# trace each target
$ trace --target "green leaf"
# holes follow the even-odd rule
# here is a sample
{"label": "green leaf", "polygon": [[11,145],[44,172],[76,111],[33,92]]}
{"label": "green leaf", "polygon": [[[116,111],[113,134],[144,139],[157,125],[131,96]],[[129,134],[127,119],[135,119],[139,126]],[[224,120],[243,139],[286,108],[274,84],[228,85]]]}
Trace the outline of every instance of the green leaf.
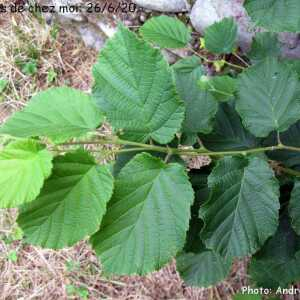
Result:
{"label": "green leaf", "polygon": [[49,84],[53,82],[57,78],[57,74],[54,69],[51,68],[48,72],[47,75],[47,83]]}
{"label": "green leaf", "polygon": [[289,212],[291,219],[291,223],[293,228],[298,235],[300,235],[300,182],[298,181],[296,181],[293,189],[292,192],[289,205]]}
{"label": "green leaf", "polygon": [[46,178],[50,176],[52,165],[52,156],[45,148],[45,147],[32,140],[13,142],[0,151],[0,208],[7,208],[16,207],[24,203],[32,201],[38,196]]}
{"label": "green leaf", "polygon": [[13,263],[16,263],[18,259],[18,254],[15,250],[11,250],[7,255],[7,259]]}
{"label": "green leaf", "polygon": [[[139,151],[135,151],[120,153],[117,155],[116,160],[113,166],[113,175],[116,177],[120,172],[123,167],[135,156],[140,153],[145,152],[146,152],[154,156],[162,159],[163,160],[166,156],[167,154],[154,151],[150,151],[140,150]],[[169,158],[168,162],[175,162],[180,164],[185,165],[185,162],[181,159],[179,155],[173,155]],[[123,150],[128,149],[128,150],[133,147],[125,146]]]}
{"label": "green leaf", "polygon": [[214,126],[212,133],[208,134],[209,135],[200,134],[200,138],[202,142],[206,148],[212,151],[241,150],[251,149],[256,147],[260,145],[260,140],[254,136],[243,127],[241,120],[239,116],[233,107],[233,103],[222,103],[219,107]]}
{"label": "green leaf", "polygon": [[103,117],[94,104],[89,96],[77,90],[66,87],[52,88],[42,92],[33,97],[26,107],[21,111],[14,114],[0,129],[0,133],[18,137],[27,137],[44,136],[49,138],[56,142],[63,142],[71,138],[80,136],[88,132],[97,128],[103,120]]}
{"label": "green leaf", "polygon": [[107,115],[108,119],[115,130],[123,130],[125,139],[137,141],[147,141],[150,137],[159,143],[164,144],[170,142],[173,138],[176,132],[180,129],[184,116],[184,106],[177,95],[173,81],[171,70],[159,51],[150,47],[147,43],[137,38],[135,34],[124,27],[120,25],[118,31],[113,38],[108,41],[105,48],[101,50],[99,58],[93,70],[95,81],[95,85],[93,91],[94,96],[98,104]]}
{"label": "green leaf", "polygon": [[215,60],[213,63],[213,67],[214,67],[216,72],[218,73],[221,72],[222,68],[226,65],[226,61],[225,59],[221,59],[219,60]]}
{"label": "green leaf", "polygon": [[18,226],[17,225],[14,229],[14,230],[9,237],[12,241],[16,241],[20,240],[19,241],[23,239],[23,234],[24,236],[22,229]]}
{"label": "green leaf", "polygon": [[158,45],[163,48],[184,48],[188,44],[191,39],[191,35],[190,30],[184,23],[177,19],[173,17],[165,16],[160,16],[158,17],[154,17],[149,20],[140,28],[140,32],[144,39],[149,42],[154,43]]}
{"label": "green leaf", "polygon": [[31,76],[36,75],[38,71],[37,66],[38,68],[37,63],[37,61],[35,60],[31,60],[28,62],[24,63],[24,65],[22,67],[22,72],[26,75]]}
{"label": "green leaf", "polygon": [[224,76],[215,76],[210,78],[206,76],[201,77],[199,82],[198,83],[201,89],[205,91],[209,91],[215,98],[217,100],[221,102],[226,102],[233,98],[234,97],[237,90],[237,80],[227,75],[222,75]]}
{"label": "green leaf", "polygon": [[105,272],[122,275],[129,274],[146,274],[162,267],[183,248],[190,219],[190,210],[193,200],[193,191],[183,167],[178,164],[166,164],[146,153],[138,155],[123,168],[116,180],[114,195],[110,202],[99,232],[92,236],[91,240],[93,247],[100,258]]}
{"label": "green leaf", "polygon": [[80,299],[85,300],[89,299],[89,291],[84,287],[79,287],[72,285],[66,285],[66,291],[68,296],[73,297],[72,300],[75,296],[76,299]]}
{"label": "green leaf", "polygon": [[200,216],[203,220],[205,224],[202,233],[202,237],[207,247],[216,251],[226,258],[241,257],[255,253],[264,243],[268,238],[274,234],[278,225],[279,206],[279,185],[272,170],[266,161],[257,157],[247,159],[243,159],[238,157],[227,157],[218,161],[217,165],[209,177],[208,182],[211,192],[210,199],[200,208]]}
{"label": "green leaf", "polygon": [[196,133],[200,132],[207,133],[211,132],[213,119],[215,117],[218,107],[217,102],[209,92],[200,90],[197,83],[201,76],[205,74],[199,58],[193,56],[181,60],[174,65],[173,68],[175,75],[176,83],[176,87],[179,93],[180,97],[184,100],[186,108],[186,116],[183,125],[183,132],[188,133]]}
{"label": "green leaf", "polygon": [[300,103],[299,82],[297,74],[286,65],[273,58],[269,58],[263,62],[251,67],[241,74],[239,81],[239,97],[237,100],[236,108],[243,120],[245,127],[257,137],[266,137],[271,131],[275,130],[281,132],[285,131],[294,123],[299,120],[300,110]]}
{"label": "green leaf", "polygon": [[205,36],[204,34],[205,42],[205,46],[207,50],[213,53],[217,54],[221,54],[225,53],[226,54],[234,52],[236,46],[237,34],[237,26],[233,18],[225,18],[219,22],[217,22],[210,26],[205,30]]}
{"label": "green leaf", "polygon": [[299,152],[295,151],[282,150],[279,150],[275,151],[269,151],[267,154],[270,159],[278,162],[282,162],[286,167],[295,169],[296,170],[300,170],[300,156]]}
{"label": "green leaf", "polygon": [[253,257],[249,267],[249,275],[258,287],[271,288],[275,289],[279,287],[283,288],[288,287],[289,283],[300,281],[300,237],[295,234],[290,225],[287,216],[284,214],[281,219],[280,225],[276,233],[272,238],[268,240],[264,247]]}
{"label": "green leaf", "polygon": [[39,197],[34,201],[23,207],[22,211],[17,220],[25,235],[26,241],[34,245],[38,245],[46,248],[59,249],[73,245],[85,237],[94,233],[99,229],[102,218],[106,211],[106,204],[111,198],[113,187],[113,179],[107,167],[97,165],[93,158],[87,153],[81,150],[73,153],[69,153],[64,156],[59,156],[55,158],[52,176],[46,181],[43,189]]}
{"label": "green leaf", "polygon": [[300,32],[300,2],[297,0],[257,0],[246,0],[244,5],[248,13],[253,20],[257,25],[265,28],[271,31],[278,32]]}
{"label": "green leaf", "polygon": [[299,80],[300,80],[300,60],[298,59],[299,60],[295,59],[286,59],[284,60],[286,64],[290,66],[295,72],[297,72]]}
{"label": "green leaf", "polygon": [[184,249],[185,252],[181,253],[176,259],[176,263],[177,269],[181,277],[185,282],[187,284],[191,286],[206,287],[214,285],[223,280],[228,276],[231,266],[231,261],[226,261],[218,254],[213,251],[206,249],[200,238],[200,232],[203,226],[203,222],[198,215],[200,205],[205,201],[208,196],[207,177],[209,172],[208,168],[204,168],[197,172],[195,171],[190,173],[191,181],[196,194],[196,198],[191,210],[191,214],[192,216],[186,242]]}
{"label": "green leaf", "polygon": [[186,241],[184,248],[184,252],[189,253],[189,252],[196,253],[205,250],[205,246],[202,241],[200,237],[200,232],[203,226],[203,221],[199,217],[199,211],[200,207],[209,196],[209,190],[207,184],[207,177],[211,171],[209,165],[200,169],[191,170],[189,173],[190,180],[195,193],[195,200],[192,206],[191,211],[191,217],[189,227],[187,234]]}
{"label": "green leaf", "polygon": [[0,94],[4,92],[8,84],[8,81],[4,79],[0,79]]}
{"label": "green leaf", "polygon": [[278,38],[276,33],[264,32],[261,32],[257,33],[253,41],[251,46],[251,50],[247,53],[247,55],[251,60],[252,62],[257,63],[262,61],[268,57],[279,57],[281,52],[280,45]]}
{"label": "green leaf", "polygon": [[[286,167],[300,169],[300,153],[296,151],[282,150],[278,150],[274,151],[269,151],[267,154],[270,159],[283,163]],[[280,139],[283,144],[287,146],[300,147],[300,121],[299,121],[293,125],[286,131],[280,134]],[[277,134],[275,131],[271,136],[266,139],[264,143],[266,146],[270,146],[278,144],[277,138]]]}
{"label": "green leaf", "polygon": [[218,254],[210,250],[205,250],[199,253],[186,253],[179,256],[176,261],[177,269],[181,277],[185,283],[191,286],[198,287],[209,287],[218,283],[226,278],[229,274],[231,266],[230,262],[226,261]]}
{"label": "green leaf", "polygon": [[190,146],[191,146],[195,145],[198,141],[198,137],[197,133],[189,133],[185,132],[181,135],[181,139],[180,141],[181,145]]}

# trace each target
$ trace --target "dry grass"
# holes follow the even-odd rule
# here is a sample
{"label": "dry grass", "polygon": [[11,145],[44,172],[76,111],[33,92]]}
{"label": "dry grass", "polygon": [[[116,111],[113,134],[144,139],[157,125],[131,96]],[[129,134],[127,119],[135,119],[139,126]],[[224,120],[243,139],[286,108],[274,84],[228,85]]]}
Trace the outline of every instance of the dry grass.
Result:
{"label": "dry grass", "polygon": [[[20,232],[15,223],[16,210],[0,210],[0,300],[21,299],[27,300],[32,299],[120,299],[124,300],[129,299],[197,299],[201,300],[216,299],[232,299],[232,295],[242,286],[247,284],[247,279],[245,275],[246,262],[236,262],[230,279],[214,288],[208,289],[194,289],[186,287],[176,272],[175,263],[171,264],[160,271],[145,277],[118,277],[107,279],[101,277],[101,267],[94,253],[88,243],[84,241],[69,249],[57,251],[44,250],[26,245],[21,240]],[[84,47],[82,43],[73,35],[60,29],[56,38],[54,28],[41,23],[33,16],[25,14],[13,15],[0,15],[0,78],[9,80],[9,84],[0,103],[0,122],[5,120],[11,112],[20,109],[33,94],[50,86],[60,86],[65,84],[88,91],[91,86],[91,67],[96,58],[96,53]],[[22,65],[34,59],[38,68],[34,74],[27,75],[22,72]],[[52,70],[56,74],[55,78],[49,82],[49,74]]]}
{"label": "dry grass", "polygon": [[[96,58],[96,53],[83,47],[82,43],[75,36],[60,29],[58,34],[55,26],[48,26],[38,19],[28,14],[16,14],[12,15],[8,14],[0,14],[0,79],[5,79],[9,81],[9,85],[2,98],[1,109],[1,117],[4,118],[4,111],[8,113],[23,106],[26,101],[34,94],[38,91],[53,86],[69,85],[84,90],[88,90],[91,85],[90,68]],[[22,70],[31,63],[34,63],[36,69],[33,74],[28,74]],[[52,78],[49,77],[53,74]]]}
{"label": "dry grass", "polygon": [[16,210],[1,210],[0,216],[0,299],[84,299],[87,294],[89,299],[144,299],[196,299],[202,300],[211,299],[230,299],[236,288],[244,284],[245,263],[241,262],[235,267],[236,271],[231,282],[225,282],[213,289],[194,289],[185,287],[177,274],[174,263],[157,272],[145,277],[115,277],[108,279],[101,277],[101,268],[96,257],[87,242],[81,242],[69,249],[58,251],[44,250],[23,244],[20,239],[20,234],[15,224]]}

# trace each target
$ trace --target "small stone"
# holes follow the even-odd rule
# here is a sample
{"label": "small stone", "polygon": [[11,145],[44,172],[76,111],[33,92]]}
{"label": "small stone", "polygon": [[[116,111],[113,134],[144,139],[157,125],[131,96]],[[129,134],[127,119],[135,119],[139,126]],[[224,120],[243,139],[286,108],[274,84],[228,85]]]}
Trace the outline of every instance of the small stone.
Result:
{"label": "small stone", "polygon": [[141,14],[140,17],[140,22],[144,23],[146,20],[146,16],[143,14]]}
{"label": "small stone", "polygon": [[189,55],[189,51],[184,49],[162,49],[161,52],[164,57],[168,62],[171,65],[175,63],[180,59],[187,57]]}
{"label": "small stone", "polygon": [[161,52],[163,56],[167,61],[169,64],[173,64],[176,63],[177,59],[177,57],[174,53],[167,51],[169,50],[163,49],[162,48]]}
{"label": "small stone", "polygon": [[106,39],[106,38],[103,33],[98,30],[93,26],[89,24],[85,24],[85,25],[78,26],[77,29],[83,41],[86,46],[94,49],[98,51],[104,46]]}
{"label": "small stone", "polygon": [[300,41],[299,34],[295,33],[285,32],[281,33],[279,33],[278,38],[280,42],[284,44],[290,49],[294,49],[298,46]]}
{"label": "small stone", "polygon": [[295,49],[290,49],[286,47],[282,47],[281,50],[282,57],[292,59],[300,59],[300,45],[299,43],[298,47],[294,48]]}
{"label": "small stone", "polygon": [[108,22],[103,21],[99,21],[98,23],[97,21],[97,25],[102,32],[109,38],[110,38],[116,33],[117,29],[117,27],[115,26],[110,25]]}
{"label": "small stone", "polygon": [[133,2],[142,7],[148,9],[164,12],[183,12],[188,11],[190,10],[190,6],[186,0],[133,0]]}
{"label": "small stone", "polygon": [[123,24],[128,27],[132,26],[133,24],[132,20],[126,20],[122,22],[124,23]]}
{"label": "small stone", "polygon": [[[238,44],[243,51],[246,52],[251,48],[252,41],[256,33],[265,30],[254,26],[243,5],[245,0],[197,0],[191,11],[190,18],[192,24],[197,31],[203,34],[206,28],[216,22],[220,21],[226,17],[233,17],[238,25]],[[299,34],[291,33],[279,33],[279,40],[281,43],[281,56],[288,58],[300,58],[300,41]]]}
{"label": "small stone", "polygon": [[281,44],[281,55],[286,58],[295,59],[300,59],[300,35],[296,33],[290,33],[284,32],[286,33],[280,33],[279,36],[279,40]]}

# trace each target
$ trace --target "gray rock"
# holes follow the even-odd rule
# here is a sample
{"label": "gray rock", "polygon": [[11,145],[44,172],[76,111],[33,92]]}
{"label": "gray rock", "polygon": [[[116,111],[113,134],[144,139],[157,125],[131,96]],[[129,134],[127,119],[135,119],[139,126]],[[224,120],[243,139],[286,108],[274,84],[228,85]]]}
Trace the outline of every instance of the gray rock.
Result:
{"label": "gray rock", "polygon": [[[53,20],[58,22],[63,25],[65,29],[73,33],[78,34],[86,46],[94,49],[98,51],[103,47],[107,39],[113,35],[116,31],[116,23],[113,16],[104,14],[94,13],[88,13],[85,8],[83,0],[40,0],[43,5],[55,5],[56,9],[56,14],[50,16],[44,15],[47,23],[51,24]],[[77,6],[83,8],[78,12],[64,12],[60,8],[63,6]]]}
{"label": "gray rock", "polygon": [[99,29],[105,34],[107,38],[111,38],[116,32],[117,31],[117,27],[116,26],[111,24],[105,20],[101,20],[96,23],[96,24]]}
{"label": "gray rock", "polygon": [[282,57],[292,59],[300,59],[300,42],[299,44],[296,48],[292,49],[290,49],[286,47],[282,47],[281,49]]}
{"label": "gray rock", "polygon": [[185,0],[133,0],[133,2],[140,6],[145,8],[148,9],[155,10],[163,12],[182,12],[189,11],[190,7],[189,3]]}
{"label": "gray rock", "polygon": [[84,24],[82,25],[76,27],[78,28],[76,28],[80,35],[85,45],[98,51],[104,46],[107,36],[106,36],[98,30],[92,25],[90,24]]}
{"label": "gray rock", "polygon": [[286,33],[280,33],[279,36],[279,40],[281,44],[281,55],[284,57],[294,59],[300,59],[300,35],[295,33],[290,33],[284,32]]}
{"label": "gray rock", "polygon": [[[197,0],[191,11],[190,18],[193,25],[196,30],[201,33],[204,33],[205,29],[212,24],[221,20],[226,17],[233,17],[238,25],[238,44],[245,53],[250,49],[255,32],[263,31],[265,29],[255,27],[243,6],[244,0]],[[293,58],[300,58],[300,41],[299,34],[291,33],[279,33],[279,40],[281,44],[282,57]]]}
{"label": "gray rock", "polygon": [[238,25],[238,42],[243,51],[247,51],[251,45],[252,39],[255,34],[254,27],[243,5],[244,0],[198,0],[193,7],[190,16],[191,21],[194,27],[198,32],[203,33],[206,28],[216,22],[220,21],[226,17],[233,17],[236,21]]}
{"label": "gray rock", "polygon": [[278,37],[280,42],[286,46],[287,48],[291,49],[295,49],[299,45],[300,37],[299,39],[299,34],[293,33],[285,32],[283,33],[279,33]]}
{"label": "gray rock", "polygon": [[189,55],[189,51],[188,50],[180,49],[162,49],[161,52],[164,57],[168,62],[169,64],[173,64],[177,62],[178,60],[186,57]]}

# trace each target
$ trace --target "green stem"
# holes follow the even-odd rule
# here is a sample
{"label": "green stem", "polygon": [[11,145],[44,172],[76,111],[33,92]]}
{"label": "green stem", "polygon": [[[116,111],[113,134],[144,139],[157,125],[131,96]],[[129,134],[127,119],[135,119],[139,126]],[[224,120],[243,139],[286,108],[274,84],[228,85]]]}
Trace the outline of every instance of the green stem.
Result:
{"label": "green stem", "polygon": [[300,148],[279,144],[276,146],[263,147],[245,150],[223,151],[216,152],[206,149],[202,147],[198,149],[180,149],[161,146],[153,145],[130,141],[120,139],[116,137],[111,138],[104,138],[100,140],[94,141],[83,141],[60,144],[60,146],[83,145],[105,145],[110,144],[126,146],[135,146],[131,149],[124,149],[118,150],[115,152],[124,151],[122,152],[141,151],[145,150],[165,153],[173,155],[175,154],[179,155],[196,156],[226,156],[243,155],[245,156],[249,154],[262,153],[267,151],[282,150],[286,150],[300,152]]}
{"label": "green stem", "polygon": [[[212,60],[211,60],[200,54],[191,47],[190,47],[186,49],[192,52],[197,56],[203,60],[208,63],[213,63],[216,61]],[[240,70],[244,70],[246,68],[241,66],[225,61],[227,60],[224,60],[224,63],[229,66],[240,69]]]}
{"label": "green stem", "polygon": [[142,151],[146,151],[149,149],[145,148],[140,148],[136,147],[138,148],[121,149],[119,149],[112,152],[117,153],[126,153],[135,152]]}
{"label": "green stem", "polygon": [[213,156],[211,157],[218,156],[230,156],[241,155],[245,156],[249,154],[261,153],[267,151],[272,151],[282,149],[284,149],[280,146],[272,146],[270,147],[265,147],[252,149],[246,150],[226,151],[214,152],[208,150],[204,151],[201,149],[182,150],[180,153],[181,155],[196,156],[200,156],[198,155],[205,156]]}
{"label": "green stem", "polygon": [[237,68],[241,70],[245,70],[245,67],[240,66],[229,62],[228,61],[224,61],[226,65],[236,68]]}
{"label": "green stem", "polygon": [[[159,152],[167,154],[165,160],[168,161],[169,157],[175,154],[183,156],[206,156],[215,157],[230,156],[241,155],[245,156],[250,154],[261,153],[268,151],[283,150],[287,150],[291,151],[300,152],[300,148],[291,146],[287,146],[280,143],[277,146],[261,147],[247,150],[221,151],[214,152],[207,149],[203,146],[198,149],[191,149],[173,148],[161,146],[153,145],[130,141],[120,139],[116,137],[101,137],[101,139],[96,141],[84,141],[72,142],[56,145],[59,146],[86,145],[111,145],[132,146],[132,148],[121,149],[111,150],[111,152],[115,154],[120,153],[125,153],[141,151],[148,151]],[[282,167],[278,167],[278,170],[286,174],[293,176],[300,177],[300,172],[287,168]],[[52,149],[55,151],[63,151],[60,149]]]}
{"label": "green stem", "polygon": [[277,168],[280,169],[278,170],[286,174],[293,176],[300,177],[300,173],[299,171],[295,171],[295,170],[288,168],[281,167]]}
{"label": "green stem", "polygon": [[172,154],[177,154],[178,150],[179,149],[173,148],[171,148],[162,146],[152,145],[141,143],[124,140],[116,138],[117,139],[113,139],[113,142],[115,142],[115,144],[127,146],[133,146],[141,148],[144,148],[144,150],[152,150],[157,152],[168,153],[171,151]]}
{"label": "green stem", "polygon": [[165,153],[169,153],[170,151],[169,149],[173,149],[171,151],[175,151],[171,153],[173,154],[177,154],[178,150],[179,149],[173,148],[169,148],[161,146],[152,145],[135,142],[122,140],[117,138],[103,138],[103,139],[95,141],[85,141],[71,142],[60,144],[58,145],[60,146],[64,146],[85,145],[104,145],[111,144],[116,145],[131,146],[135,146],[136,148],[132,149],[133,148],[118,150],[117,152],[126,150],[128,152],[133,151],[137,151],[137,148],[138,148],[139,151],[144,150],[160,152]]}
{"label": "green stem", "polygon": [[248,67],[250,67],[250,65],[240,56],[236,53],[233,53],[234,56],[238,59],[244,64]]}

